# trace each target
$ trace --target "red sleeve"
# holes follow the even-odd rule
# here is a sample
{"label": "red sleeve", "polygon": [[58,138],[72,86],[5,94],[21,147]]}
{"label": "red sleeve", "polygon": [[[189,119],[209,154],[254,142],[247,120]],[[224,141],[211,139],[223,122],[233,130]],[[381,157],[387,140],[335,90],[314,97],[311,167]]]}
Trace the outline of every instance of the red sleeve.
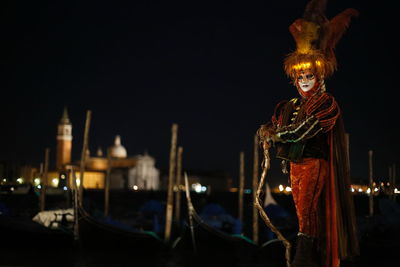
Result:
{"label": "red sleeve", "polygon": [[307,104],[306,108],[306,112],[307,116],[313,116],[318,120],[320,125],[323,129],[323,132],[327,132],[332,129],[336,122],[336,121],[340,114],[340,110],[338,105],[333,96],[327,93],[323,93],[319,98],[314,99]]}

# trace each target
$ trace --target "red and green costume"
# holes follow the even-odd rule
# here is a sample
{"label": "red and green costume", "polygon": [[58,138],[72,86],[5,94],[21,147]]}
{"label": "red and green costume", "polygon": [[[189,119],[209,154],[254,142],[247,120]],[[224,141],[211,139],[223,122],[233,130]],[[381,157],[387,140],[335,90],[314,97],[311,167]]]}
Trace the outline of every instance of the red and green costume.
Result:
{"label": "red and green costume", "polygon": [[340,260],[349,257],[358,253],[358,248],[355,217],[350,185],[349,168],[345,134],[339,107],[333,96],[320,89],[308,97],[296,98],[278,103],[271,121],[271,126],[276,135],[274,144],[276,148],[277,157],[290,163],[290,178],[293,198],[299,223],[299,233],[314,239],[318,242],[317,248],[325,263],[321,266],[338,266]]}
{"label": "red and green costume", "polygon": [[334,50],[336,45],[349,25],[350,19],[359,13],[350,7],[329,20],[324,14],[327,0],[310,0],[306,7],[302,18],[297,19],[289,26],[289,30],[296,43],[296,50],[286,56],[283,69],[297,87],[300,97],[287,101],[283,101],[276,106],[274,114],[270,123],[262,126],[258,132],[265,149],[269,148],[269,143],[273,142],[276,148],[276,156],[284,161],[290,163],[290,175],[292,192],[299,223],[299,234],[297,239],[296,254],[292,263],[292,267],[313,266],[338,267],[341,260],[357,255],[359,250],[357,236],[354,208],[350,189],[350,182],[349,159],[341,111],[334,97],[326,92],[324,80],[333,74],[337,66]]}

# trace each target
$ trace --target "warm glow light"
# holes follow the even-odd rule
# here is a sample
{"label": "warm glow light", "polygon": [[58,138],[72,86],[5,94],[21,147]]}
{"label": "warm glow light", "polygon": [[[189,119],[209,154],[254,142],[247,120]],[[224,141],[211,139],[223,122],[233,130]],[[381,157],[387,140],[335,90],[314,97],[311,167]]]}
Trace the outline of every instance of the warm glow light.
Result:
{"label": "warm glow light", "polygon": [[379,189],[378,188],[374,188],[374,190],[376,193]]}
{"label": "warm glow light", "polygon": [[285,189],[285,191],[290,192],[291,190],[291,189],[288,185]]}
{"label": "warm glow light", "polygon": [[368,194],[372,193],[371,192],[371,189],[369,187],[366,192]]}
{"label": "warm glow light", "polygon": [[138,186],[136,185],[135,185],[133,186],[133,190],[136,190],[134,191],[138,190]]}
{"label": "warm glow light", "polygon": [[3,181],[4,182],[6,182],[8,180],[4,178]]}
{"label": "warm glow light", "polygon": [[65,179],[67,177],[63,174],[62,173],[60,177],[62,178],[60,179]]}
{"label": "warm glow light", "polygon": [[352,192],[356,191],[355,190],[352,186],[351,191]]}
{"label": "warm glow light", "polygon": [[358,192],[363,192],[362,188],[360,188],[359,187]]}
{"label": "warm glow light", "polygon": [[34,181],[35,186],[36,185],[40,184],[41,180],[40,182],[40,178],[35,178]]}
{"label": "warm glow light", "polygon": [[40,189],[41,189],[41,185],[38,185],[37,188]]}
{"label": "warm glow light", "polygon": [[18,177],[17,181],[16,179],[17,183],[22,184],[24,180],[21,176],[19,179]]}
{"label": "warm glow light", "polygon": [[279,185],[279,191],[281,191],[281,193],[284,189],[283,185]]}
{"label": "warm glow light", "polygon": [[302,62],[304,63],[300,63],[293,66],[293,68],[297,70],[300,69],[307,69],[311,67],[311,63],[309,62]]}
{"label": "warm glow light", "polygon": [[57,187],[59,183],[59,179],[57,178],[53,178],[52,181],[53,186],[56,187]]}
{"label": "warm glow light", "polygon": [[76,179],[76,184],[78,188],[80,185],[80,179],[78,179],[80,178]]}
{"label": "warm glow light", "polygon": [[400,192],[396,187],[394,190],[395,195],[396,194],[399,194]]}
{"label": "warm glow light", "polygon": [[[293,68],[294,69],[296,70],[307,69],[311,68],[311,62],[301,62],[301,63],[294,65]],[[322,62],[318,60],[317,61],[316,59],[315,64],[317,67],[321,67],[322,66]]]}
{"label": "warm glow light", "polygon": [[13,191],[14,191],[14,187],[11,187],[10,190]]}

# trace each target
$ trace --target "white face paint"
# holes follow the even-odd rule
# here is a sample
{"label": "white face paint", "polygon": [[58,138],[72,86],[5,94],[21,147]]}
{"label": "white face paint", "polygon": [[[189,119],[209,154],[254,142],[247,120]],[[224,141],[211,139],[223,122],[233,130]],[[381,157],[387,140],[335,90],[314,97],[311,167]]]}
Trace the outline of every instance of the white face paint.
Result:
{"label": "white face paint", "polygon": [[305,70],[300,73],[297,78],[297,82],[299,87],[303,92],[307,92],[312,89],[315,85],[316,81],[314,74],[309,70]]}

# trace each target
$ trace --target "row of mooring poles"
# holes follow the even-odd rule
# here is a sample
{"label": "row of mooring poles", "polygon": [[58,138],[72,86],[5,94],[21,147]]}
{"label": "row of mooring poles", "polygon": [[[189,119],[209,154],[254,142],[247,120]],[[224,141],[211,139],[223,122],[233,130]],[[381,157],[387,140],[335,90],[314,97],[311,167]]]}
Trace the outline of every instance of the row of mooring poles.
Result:
{"label": "row of mooring poles", "polygon": [[[174,220],[179,224],[180,220],[181,211],[180,206],[181,208],[182,174],[182,162],[183,148],[177,145],[178,141],[178,124],[174,123],[171,129],[171,141],[169,161],[169,171],[167,189],[166,221],[165,226],[165,234],[164,238],[165,242],[169,242],[171,238],[172,225]],[[174,195],[174,190],[175,192],[175,198]]]}
{"label": "row of mooring poles", "polygon": [[[373,199],[374,191],[373,170],[373,150],[369,150],[368,152],[369,166],[369,186],[370,190],[369,199],[369,216],[373,216],[374,212],[374,203]],[[395,201],[396,201],[396,165],[392,164],[389,168],[388,184],[387,185],[389,188],[389,192],[385,191],[388,195],[390,200]]]}

